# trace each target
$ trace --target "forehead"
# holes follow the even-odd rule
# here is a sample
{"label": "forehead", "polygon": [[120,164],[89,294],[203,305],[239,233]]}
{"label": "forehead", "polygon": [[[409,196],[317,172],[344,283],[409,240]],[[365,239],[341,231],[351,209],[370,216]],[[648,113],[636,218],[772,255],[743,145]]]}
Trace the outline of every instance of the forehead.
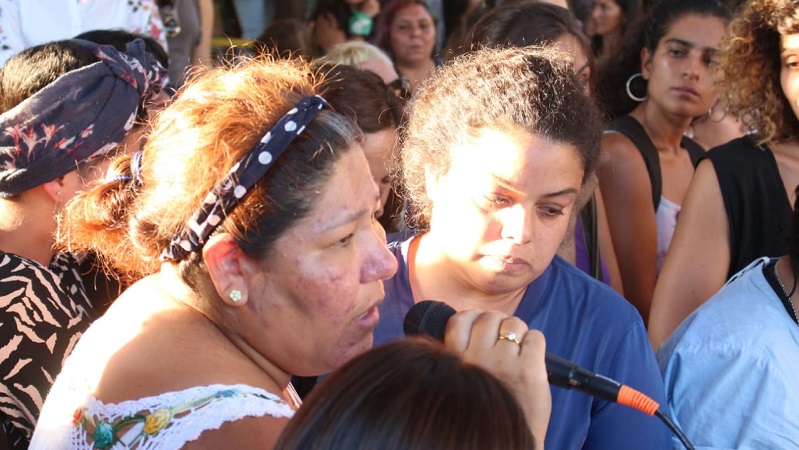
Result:
{"label": "forehead", "polygon": [[475,136],[453,146],[451,150],[451,160],[450,173],[459,173],[467,177],[475,177],[488,176],[512,180],[524,178],[527,171],[539,164],[549,164],[551,158],[573,160],[576,164],[580,165],[579,157],[575,149],[569,144],[550,141],[526,131],[519,129],[507,129],[485,128],[478,131]]}
{"label": "forehead", "polygon": [[676,39],[685,41],[696,47],[705,48],[718,48],[719,42],[726,32],[726,23],[720,18],[709,15],[702,15],[689,13],[681,16],[672,21],[661,40],[662,43],[671,39]]}
{"label": "forehead", "polygon": [[782,35],[780,39],[780,45],[782,51],[795,51],[799,50],[799,34],[791,34],[787,35]]}
{"label": "forehead", "polygon": [[562,33],[553,43],[561,50],[569,54],[572,58],[576,66],[581,66],[587,62],[587,55],[584,48],[574,35],[567,33]]}
{"label": "forehead", "polygon": [[423,5],[417,4],[409,4],[398,9],[394,17],[394,21],[405,20],[412,20],[427,19],[432,20],[432,17],[429,11]]}
{"label": "forehead", "polygon": [[298,228],[309,227],[315,231],[320,231],[334,225],[340,225],[349,220],[353,220],[354,215],[366,211],[371,212],[377,195],[377,191],[371,176],[370,170],[360,144],[354,144],[335,164],[334,171],[327,181],[315,193],[315,198],[309,215],[298,224]]}

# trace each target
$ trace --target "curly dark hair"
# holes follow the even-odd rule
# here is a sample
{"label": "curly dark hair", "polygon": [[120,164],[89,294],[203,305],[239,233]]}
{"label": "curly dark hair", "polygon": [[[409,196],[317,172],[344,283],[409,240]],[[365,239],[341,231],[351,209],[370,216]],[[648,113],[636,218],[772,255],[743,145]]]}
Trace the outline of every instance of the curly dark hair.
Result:
{"label": "curly dark hair", "polygon": [[781,66],[781,35],[799,33],[799,6],[795,0],[751,0],[744,5],[730,26],[730,33],[725,43],[720,66],[724,70],[730,112],[740,118],[748,128],[754,131],[760,143],[780,142],[799,135],[799,122],[782,90],[780,78]]}
{"label": "curly dark hair", "polygon": [[578,153],[585,173],[584,180],[593,173],[599,153],[602,124],[598,111],[590,98],[584,94],[583,87],[572,72],[572,61],[568,54],[551,47],[528,46],[530,47],[497,49],[485,48],[462,55],[441,68],[419,93],[412,105],[412,115],[406,131],[402,154],[403,175],[412,214],[409,222],[420,231],[427,230],[433,204],[427,193],[425,179],[427,174],[437,175],[447,173],[451,160],[451,151],[479,130],[492,127],[503,130],[521,129],[548,141],[572,145]]}

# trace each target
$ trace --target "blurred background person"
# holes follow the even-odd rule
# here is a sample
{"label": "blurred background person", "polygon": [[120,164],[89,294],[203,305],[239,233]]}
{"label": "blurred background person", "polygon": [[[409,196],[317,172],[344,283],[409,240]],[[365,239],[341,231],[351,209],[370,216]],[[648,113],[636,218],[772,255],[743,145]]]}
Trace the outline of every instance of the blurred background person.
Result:
{"label": "blurred background person", "polygon": [[[396,165],[400,131],[403,126],[405,101],[390,90],[377,75],[369,71],[346,65],[324,65],[319,69],[326,74],[326,81],[322,88],[322,94],[337,112],[353,120],[364,134],[361,146],[366,156],[371,174],[379,192],[379,204],[374,218],[381,220],[386,213],[385,208],[397,169]],[[390,232],[398,230],[398,217],[387,217],[381,223]],[[391,210],[388,215],[398,213]]]}
{"label": "blurred background person", "polygon": [[376,31],[375,19],[381,11],[381,6],[378,0],[320,0],[310,19],[313,23],[312,38],[316,56],[322,56],[334,45],[351,40],[366,40],[372,38]]}
{"label": "blurred background person", "polygon": [[625,34],[636,25],[638,21],[642,19],[644,13],[641,0],[594,0],[588,20],[595,54],[601,65],[617,53],[626,39],[632,39]]}
{"label": "blurred background person", "polygon": [[307,24],[298,19],[291,18],[273,20],[265,31],[253,41],[252,46],[253,51],[257,54],[266,53],[277,55],[283,58],[297,57],[307,59],[311,59],[314,55],[310,32]]}
{"label": "blurred background person", "polygon": [[335,64],[343,64],[357,67],[361,69],[369,70],[377,74],[387,85],[395,82],[400,78],[395,69],[390,57],[378,47],[372,44],[361,41],[349,41],[333,46],[323,57],[319,58],[319,62]]}
{"label": "blurred background person", "polygon": [[213,65],[212,52],[212,38],[214,23],[214,6],[212,0],[159,0],[163,12],[164,2],[169,2],[173,12],[172,17],[177,28],[167,29],[166,37],[168,46],[170,83],[172,87],[179,88],[183,83],[188,71],[192,67],[209,67]]}
{"label": "blurred background person", "polygon": [[434,68],[444,62],[435,55],[436,37],[436,21],[430,8],[424,0],[391,0],[383,7],[379,20],[376,38],[377,45],[385,51],[392,59],[399,75],[409,80],[411,91],[433,74]]}

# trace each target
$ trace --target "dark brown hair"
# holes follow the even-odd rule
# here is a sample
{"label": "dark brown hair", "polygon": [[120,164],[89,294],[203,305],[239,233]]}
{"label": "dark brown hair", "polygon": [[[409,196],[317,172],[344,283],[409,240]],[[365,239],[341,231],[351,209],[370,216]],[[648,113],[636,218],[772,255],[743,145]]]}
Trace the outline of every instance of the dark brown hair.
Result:
{"label": "dark brown hair", "polygon": [[24,50],[10,58],[2,67],[0,71],[0,113],[5,113],[68,72],[93,64],[98,61],[90,51],[76,42],[65,40],[35,46]]}
{"label": "dark brown hair", "polygon": [[533,437],[528,427],[523,410],[509,390],[495,377],[480,367],[465,363],[459,356],[443,348],[440,343],[420,338],[391,342],[373,349],[353,359],[316,387],[284,430],[275,448],[283,450],[348,450],[373,449],[394,450],[417,449],[458,450],[508,449],[534,449]]}
{"label": "dark brown hair", "polygon": [[393,93],[378,75],[370,71],[347,65],[324,64],[319,66],[319,70],[326,75],[326,80],[322,86],[322,95],[333,106],[334,110],[352,119],[361,129],[365,133],[374,133],[387,129],[400,127],[402,120],[402,115],[405,104],[404,100]]}
{"label": "dark brown hair", "polygon": [[446,174],[449,168],[452,150],[482,128],[494,127],[499,129],[522,130],[549,141],[573,145],[582,163],[585,181],[593,172],[598,158],[602,126],[598,111],[574,75],[570,56],[554,48],[530,46],[525,47],[497,49],[485,48],[462,55],[441,68],[413,102],[411,116],[401,152],[405,186],[412,213],[411,224],[422,232],[427,230],[433,203],[427,195],[426,177]]}
{"label": "dark brown hair", "polygon": [[552,44],[565,35],[571,35],[576,39],[588,60],[592,75],[594,73],[592,49],[589,40],[578,25],[573,15],[566,9],[556,5],[535,0],[524,0],[502,5],[489,11],[478,20],[469,33],[469,48],[474,49],[484,46],[513,46],[520,47],[534,45]]}

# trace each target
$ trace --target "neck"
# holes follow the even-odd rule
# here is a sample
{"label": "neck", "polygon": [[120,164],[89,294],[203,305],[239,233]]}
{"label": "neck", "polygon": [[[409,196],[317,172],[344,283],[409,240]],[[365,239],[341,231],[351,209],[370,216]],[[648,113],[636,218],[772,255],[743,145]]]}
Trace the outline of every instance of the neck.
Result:
{"label": "neck", "polygon": [[667,149],[679,150],[681,147],[681,141],[690,126],[691,121],[691,117],[682,117],[666,113],[660,106],[648,99],[647,99],[629,114],[635,118],[641,123],[655,146],[658,150]]}
{"label": "neck", "polygon": [[[246,326],[233,327],[228,325],[224,318],[230,316],[224,311],[214,314],[207,310],[203,305],[214,302],[214,300],[204,300],[188,286],[181,279],[177,272],[177,265],[170,263],[165,263],[161,265],[160,278],[161,287],[173,300],[202,316],[207,324],[206,328],[234,354],[238,353],[241,357],[235,359],[243,363],[237,371],[239,376],[245,383],[260,386],[269,391],[283,392],[290,383],[291,375],[271,362],[249,344],[246,338],[233,330]],[[221,299],[215,302],[222,304]]]}
{"label": "neck", "polygon": [[435,236],[427,234],[413,239],[410,245],[408,260],[410,281],[415,303],[425,300],[432,300],[443,301],[459,311],[472,308],[486,310],[494,310],[513,314],[517,308],[524,294],[526,287],[509,292],[495,293],[485,292],[469,280],[468,275],[455,272],[457,266],[441,256],[446,253],[441,251],[435,240]]}
{"label": "neck", "polygon": [[411,84],[412,89],[416,88],[420,82],[424,80],[435,67],[435,65],[431,57],[427,59],[402,63],[396,63],[396,67],[399,74],[405,76]]}
{"label": "neck", "polygon": [[55,235],[57,225],[54,213],[55,206],[53,202],[47,200],[46,194],[38,192],[39,188],[35,188],[12,198],[0,199],[0,251],[17,255],[39,263],[45,267],[49,265],[54,253]]}

